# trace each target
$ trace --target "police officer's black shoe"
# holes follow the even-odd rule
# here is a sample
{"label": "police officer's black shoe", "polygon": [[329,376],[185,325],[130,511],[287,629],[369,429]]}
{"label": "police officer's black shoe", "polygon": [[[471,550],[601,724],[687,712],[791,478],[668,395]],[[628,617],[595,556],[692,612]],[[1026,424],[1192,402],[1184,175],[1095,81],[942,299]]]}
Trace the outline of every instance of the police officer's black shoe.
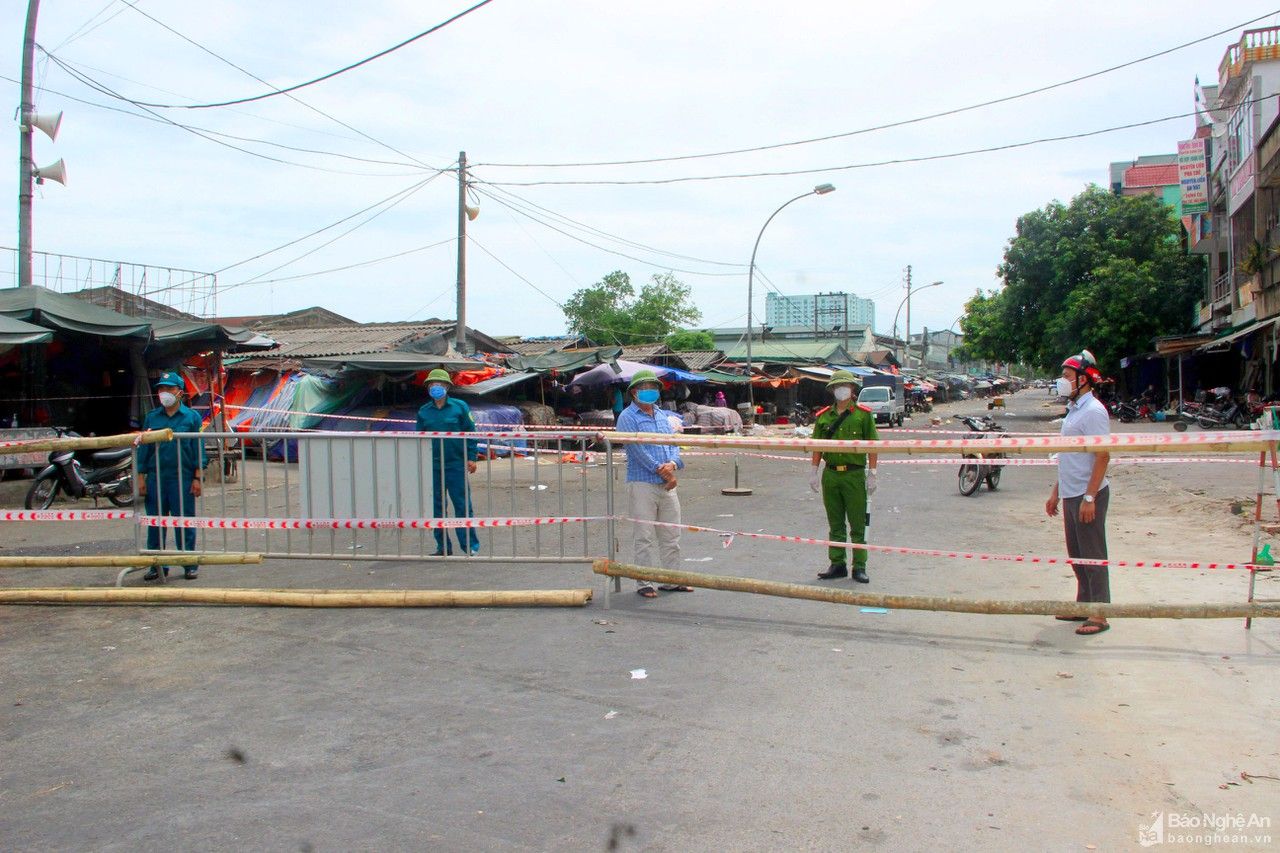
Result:
{"label": "police officer's black shoe", "polygon": [[198,567],[193,565],[185,568],[184,573],[184,579],[189,580],[197,579],[198,575]]}
{"label": "police officer's black shoe", "polygon": [[848,572],[845,564],[841,563],[832,563],[827,571],[818,573],[818,579],[836,579],[848,577]]}
{"label": "police officer's black shoe", "polygon": [[852,574],[852,579],[856,582],[865,584],[869,583],[869,579],[864,568],[856,566]]}

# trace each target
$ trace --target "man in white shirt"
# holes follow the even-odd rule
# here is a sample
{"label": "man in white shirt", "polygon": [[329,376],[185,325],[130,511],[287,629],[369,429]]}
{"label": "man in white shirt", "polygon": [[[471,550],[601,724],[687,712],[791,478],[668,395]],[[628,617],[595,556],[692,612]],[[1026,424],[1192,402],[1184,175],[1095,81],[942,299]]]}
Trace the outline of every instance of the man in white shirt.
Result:
{"label": "man in white shirt", "polygon": [[[1106,452],[1064,452],[1058,454],[1058,478],[1044,508],[1050,517],[1057,516],[1061,499],[1068,556],[1086,559],[1107,559],[1105,524],[1110,492],[1106,472],[1110,454]],[[1062,362],[1062,376],[1057,381],[1057,393],[1068,398],[1067,412],[1061,426],[1061,436],[1110,435],[1110,420],[1106,409],[1092,392],[1100,376],[1090,351],[1084,350]],[[1077,601],[1110,603],[1108,566],[1072,563],[1078,584]],[[1058,616],[1062,621],[1084,621],[1075,633],[1088,636],[1102,633],[1111,627],[1104,616],[1094,616],[1087,618]]]}

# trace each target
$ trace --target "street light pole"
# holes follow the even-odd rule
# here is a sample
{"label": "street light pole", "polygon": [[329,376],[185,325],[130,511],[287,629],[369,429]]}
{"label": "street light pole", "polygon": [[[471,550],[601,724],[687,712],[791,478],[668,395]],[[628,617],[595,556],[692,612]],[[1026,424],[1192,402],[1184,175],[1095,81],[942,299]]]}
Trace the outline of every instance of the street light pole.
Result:
{"label": "street light pole", "polygon": [[[904,358],[901,365],[904,369],[909,367],[910,344],[909,333],[910,300],[912,293],[910,286],[910,277],[908,277],[908,291],[907,295],[900,303],[896,312],[893,327],[893,335],[896,342],[897,323],[900,312],[905,304],[907,307],[908,325],[906,334]],[[929,288],[942,285],[944,281],[936,281],[916,289],[916,293]]]}
{"label": "street light pole", "polygon": [[34,170],[32,127],[29,116],[34,113],[34,92],[33,88],[35,37],[39,0],[29,0],[25,28],[21,72],[21,87],[19,117],[20,128],[19,181],[18,286],[31,286],[33,276],[32,219],[32,207]]}
{"label": "street light pole", "polygon": [[753,307],[753,284],[755,261],[759,245],[765,231],[772,220],[785,208],[794,202],[811,195],[824,195],[834,191],[835,187],[831,184],[825,183],[816,186],[810,191],[792,198],[777,208],[766,220],[759,233],[754,245],[749,266],[748,285],[748,305],[746,329],[747,337],[747,362],[748,394],[750,408],[753,415],[755,409],[753,384],[751,380],[752,372]]}

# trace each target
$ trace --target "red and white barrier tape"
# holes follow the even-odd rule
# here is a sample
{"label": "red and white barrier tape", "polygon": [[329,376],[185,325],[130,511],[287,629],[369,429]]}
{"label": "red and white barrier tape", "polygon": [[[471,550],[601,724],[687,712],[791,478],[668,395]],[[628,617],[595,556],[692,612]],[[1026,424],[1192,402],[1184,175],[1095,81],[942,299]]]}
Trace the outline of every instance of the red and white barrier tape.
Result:
{"label": "red and white barrier tape", "polygon": [[[366,422],[417,424],[416,419],[409,419],[300,411],[238,405],[227,403],[224,408],[229,412],[234,411],[263,412],[283,415]],[[611,426],[605,427],[538,425],[519,424],[521,428],[528,430],[573,431],[609,431],[615,428]],[[491,422],[476,421],[477,425],[490,426],[502,425]]]}
{"label": "red and white barrier tape", "polygon": [[851,543],[817,538],[723,530],[711,527],[620,517],[618,520],[647,525],[682,529],[694,532],[706,532],[722,536],[724,548],[730,547],[734,539],[739,537],[864,550],[870,552],[929,557],[961,559],[989,562],[1009,562],[1054,565],[1090,565],[1127,568],[1149,568],[1219,570],[1237,569],[1241,570],[1268,569],[1272,567],[1246,563],[1144,560],[1116,560],[1001,554]]}
{"label": "red and white barrier tape", "polygon": [[345,530],[499,528],[551,525],[606,520],[607,516],[572,517],[413,518],[361,519],[295,518],[229,518],[154,516],[138,516],[139,523],[145,527],[191,529],[242,530]]}
{"label": "red and white barrier tape", "polygon": [[[1220,457],[1117,457],[1111,459],[1110,465],[1164,464],[1175,463],[1240,463],[1257,466],[1257,460],[1224,455]],[[750,452],[721,452],[681,451],[682,458],[699,457],[746,457],[810,463],[810,455],[781,455]],[[939,456],[934,458],[880,459],[878,465],[951,465],[972,464],[974,460],[963,457],[947,457]],[[1006,458],[983,460],[991,466],[1020,466],[1035,467],[1057,466],[1056,460],[1045,458]]]}
{"label": "red and white barrier tape", "polygon": [[118,520],[133,518],[135,514],[130,510],[0,510],[0,521],[85,521]]}

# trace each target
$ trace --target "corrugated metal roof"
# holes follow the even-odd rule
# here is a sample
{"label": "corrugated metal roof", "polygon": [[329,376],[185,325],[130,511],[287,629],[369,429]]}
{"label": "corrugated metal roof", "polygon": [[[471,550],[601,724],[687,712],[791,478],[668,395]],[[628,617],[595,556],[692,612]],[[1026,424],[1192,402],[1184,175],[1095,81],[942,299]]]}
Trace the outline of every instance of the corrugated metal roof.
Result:
{"label": "corrugated metal roof", "polygon": [[279,348],[270,352],[270,357],[294,359],[363,354],[390,351],[409,343],[442,331],[442,328],[452,328],[453,324],[427,323],[415,324],[389,323],[307,328],[264,328],[257,331],[279,342]]}
{"label": "corrugated metal roof", "polygon": [[725,354],[720,350],[710,350],[708,351],[680,351],[676,353],[685,363],[691,371],[702,371],[712,367],[724,360]]}

